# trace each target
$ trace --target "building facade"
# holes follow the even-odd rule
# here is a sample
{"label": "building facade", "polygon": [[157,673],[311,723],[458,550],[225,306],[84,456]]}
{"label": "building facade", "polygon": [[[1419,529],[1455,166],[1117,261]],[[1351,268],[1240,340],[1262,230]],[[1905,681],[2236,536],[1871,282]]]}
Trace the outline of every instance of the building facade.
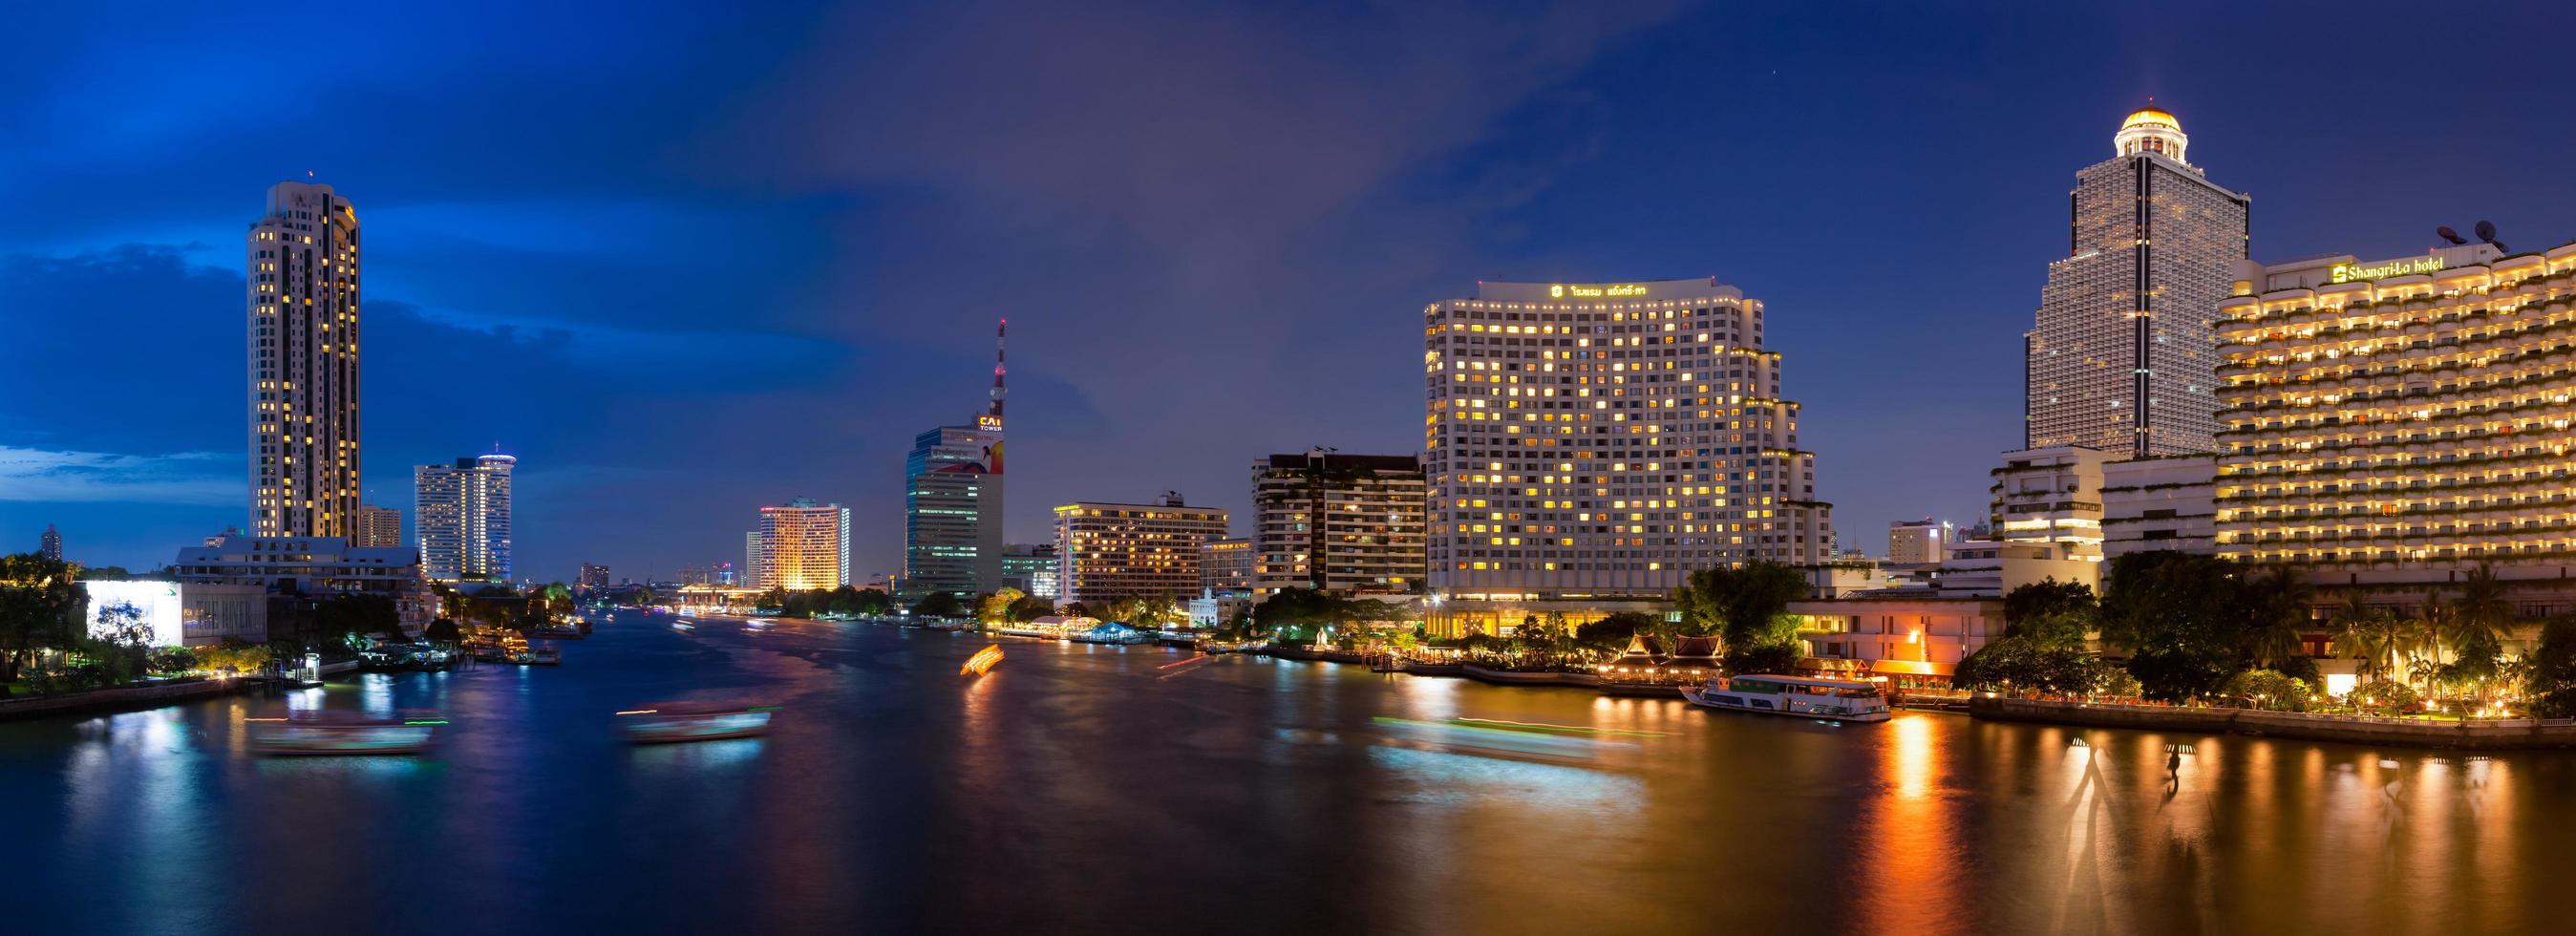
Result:
{"label": "building facade", "polygon": [[2072,193],[2069,256],[2050,264],[2034,329],[2026,334],[2026,449],[2077,446],[2140,456],[2211,451],[2217,424],[2215,307],[2228,294],[2236,263],[2248,255],[2250,198],[2217,186],[2184,157],[2188,140],[2171,114],[2150,107],[2129,115],[2115,136],[2115,158],[2081,169]]}
{"label": "building facade", "polygon": [[978,594],[998,590],[1004,580],[1002,529],[1004,462],[1004,423],[1007,320],[997,326],[996,362],[987,410],[975,417],[971,425],[944,426],[918,434],[906,462],[906,538],[898,597],[909,601],[943,592],[970,603]]}
{"label": "building facade", "polygon": [[1249,538],[1209,539],[1202,547],[1200,561],[1200,587],[1202,592],[1212,596],[1245,597],[1252,595],[1256,584],[1255,540]]}
{"label": "building facade", "polygon": [[595,594],[605,592],[611,583],[609,566],[584,563],[580,567],[576,587],[583,592]]}
{"label": "building facade", "polygon": [[2113,461],[2103,464],[2101,550],[2105,562],[2129,553],[2168,550],[2204,555],[2215,554],[2215,455],[2199,454]]}
{"label": "building facade", "polygon": [[1798,447],[1798,404],[1782,398],[1782,355],[1764,348],[1764,305],[1709,278],[1610,284],[1482,283],[1475,298],[1440,301],[1425,308],[1427,546],[1431,628],[1444,633],[1498,633],[1530,614],[1561,612],[1574,624],[1612,611],[1658,607],[1693,569],[1760,559],[1810,565],[1830,560],[1830,505],[1815,499],[1813,454]]}
{"label": "building facade", "polygon": [[1935,564],[1946,558],[1950,531],[1947,524],[1927,518],[1919,521],[1891,521],[1888,539],[1887,560],[1890,564],[1903,565]]}
{"label": "building facade", "polygon": [[1222,508],[1188,506],[1180,495],[1167,492],[1159,504],[1079,502],[1054,508],[1061,583],[1065,600],[1090,603],[1133,597],[1187,598],[1201,591],[1200,555],[1207,540],[1226,537],[1230,514]]}
{"label": "building facade", "polygon": [[766,589],[764,569],[764,548],[761,531],[756,529],[746,532],[745,559],[740,587],[760,589]]}
{"label": "building facade", "polygon": [[2576,402],[2576,244],[2509,256],[2495,243],[2439,247],[2422,256],[2367,263],[2344,257],[2247,269],[2221,311],[2226,366],[2224,446],[2216,457],[2215,538],[2218,554],[2242,560],[2305,565],[2324,584],[2404,578],[2443,580],[2481,562],[2503,566],[2508,577],[2560,578],[2576,554],[2576,499],[2565,479],[2576,470]]}
{"label": "building facade", "polygon": [[351,534],[360,492],[360,350],[361,346],[359,225],[352,204],[327,185],[283,181],[268,190],[264,215],[252,224],[246,241],[248,394],[252,533],[260,536],[343,537]]}
{"label": "building facade", "polygon": [[448,465],[415,466],[416,504],[414,515],[418,546],[424,573],[434,581],[506,581],[512,573],[512,529],[514,456],[489,454],[459,459]]}
{"label": "building facade", "polygon": [[2045,546],[2053,557],[2097,563],[2101,560],[2104,466],[2112,456],[2103,451],[2075,446],[2056,447],[2003,453],[2004,464],[1992,471],[1991,536],[1996,542]]}
{"label": "building facade", "polygon": [[790,591],[835,589],[849,582],[849,510],[837,504],[819,504],[811,499],[797,498],[782,506],[761,507],[761,528],[753,535],[760,572],[759,588],[783,588]]}
{"label": "building facade", "polygon": [[321,596],[358,593],[382,595],[394,601],[404,627],[416,632],[431,620],[435,603],[422,572],[418,551],[407,547],[354,548],[342,537],[259,537],[229,531],[178,551],[172,566],[181,585],[255,585],[270,593]]}
{"label": "building facade", "polygon": [[1423,589],[1427,570],[1425,537],[1427,486],[1419,457],[1408,455],[1353,455],[1317,450],[1301,454],[1274,454],[1253,466],[1255,522],[1252,534],[1253,587],[1263,596],[1285,588],[1305,588],[1351,595],[1403,595]]}
{"label": "building facade", "polygon": [[1050,544],[1009,544],[1004,547],[1002,555],[1002,581],[1005,586],[1018,589],[1027,596],[1050,600],[1058,599],[1061,594],[1059,574],[1060,562],[1055,545]]}
{"label": "building facade", "polygon": [[47,560],[61,561],[63,555],[61,537],[55,525],[49,523],[41,535],[39,554]]}
{"label": "building facade", "polygon": [[356,510],[351,538],[353,545],[370,548],[403,546],[401,515],[398,509],[361,504]]}

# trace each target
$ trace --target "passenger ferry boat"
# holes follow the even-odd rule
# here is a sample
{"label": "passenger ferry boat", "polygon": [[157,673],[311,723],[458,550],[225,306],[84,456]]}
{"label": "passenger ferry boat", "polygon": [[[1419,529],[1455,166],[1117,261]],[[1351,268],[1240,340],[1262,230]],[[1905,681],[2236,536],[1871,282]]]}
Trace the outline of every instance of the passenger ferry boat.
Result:
{"label": "passenger ferry boat", "polygon": [[660,703],[645,708],[618,712],[621,728],[630,742],[640,744],[674,743],[760,736],[767,731],[777,705],[732,705],[709,703]]}
{"label": "passenger ferry boat", "polygon": [[1769,714],[1863,722],[1886,722],[1891,716],[1890,707],[1875,683],[1869,682],[1767,674],[1711,678],[1704,686],[1680,690],[1690,703],[1704,707]]}
{"label": "passenger ferry boat", "polygon": [[386,718],[347,713],[297,712],[286,717],[248,718],[251,748],[262,755],[408,755],[426,750],[445,719],[434,712],[407,712],[398,717]]}

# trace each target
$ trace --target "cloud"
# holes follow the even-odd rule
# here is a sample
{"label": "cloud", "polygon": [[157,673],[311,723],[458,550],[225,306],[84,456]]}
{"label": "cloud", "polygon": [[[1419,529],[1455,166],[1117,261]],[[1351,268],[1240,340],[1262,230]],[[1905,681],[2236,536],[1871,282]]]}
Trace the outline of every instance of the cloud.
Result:
{"label": "cloud", "polygon": [[207,506],[239,504],[245,500],[247,479],[238,455],[198,452],[159,455],[135,455],[74,451],[58,451],[0,445],[0,500],[51,503],[78,502],[117,502]]}

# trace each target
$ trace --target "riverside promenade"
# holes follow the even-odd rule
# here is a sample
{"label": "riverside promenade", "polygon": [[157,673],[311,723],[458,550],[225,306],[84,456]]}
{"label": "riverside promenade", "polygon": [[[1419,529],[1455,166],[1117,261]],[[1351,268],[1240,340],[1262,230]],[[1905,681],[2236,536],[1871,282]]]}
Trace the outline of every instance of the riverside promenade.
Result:
{"label": "riverside promenade", "polygon": [[2576,748],[2576,719],[2485,719],[2450,721],[2265,711],[2260,710],[2032,700],[1980,695],[1970,700],[1969,713],[1979,719],[2108,728],[2243,735],[2318,741],[2487,750],[2561,748]]}

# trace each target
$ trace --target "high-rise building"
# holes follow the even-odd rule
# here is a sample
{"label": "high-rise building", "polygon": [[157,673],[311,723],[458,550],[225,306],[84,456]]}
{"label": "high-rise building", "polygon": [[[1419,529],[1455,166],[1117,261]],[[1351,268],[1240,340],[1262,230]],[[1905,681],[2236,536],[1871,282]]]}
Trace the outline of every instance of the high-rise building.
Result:
{"label": "high-rise building", "polygon": [[1004,448],[1003,425],[1005,367],[1001,343],[1007,322],[997,334],[997,359],[988,409],[976,417],[973,425],[945,426],[919,433],[906,461],[906,530],[904,564],[899,597],[910,601],[941,591],[965,600],[1000,587],[1004,576],[1002,530]]}
{"label": "high-rise building", "polygon": [[746,531],[746,546],[741,587],[752,588],[766,588],[770,586],[764,581],[764,547],[761,530]]}
{"label": "high-rise building", "polygon": [[424,575],[436,581],[504,581],[512,573],[512,479],[516,458],[507,455],[488,454],[456,460],[452,465],[422,465],[415,468],[416,504],[414,513],[416,534]]}
{"label": "high-rise building", "polygon": [[322,184],[283,182],[269,188],[265,214],[251,225],[246,243],[249,380],[250,518],[255,536],[348,537],[360,497],[359,396],[360,327],[359,226],[352,204]]}
{"label": "high-rise building", "polygon": [[2035,328],[2026,334],[2026,450],[2073,446],[2144,456],[2211,451],[2217,429],[2215,308],[2229,294],[2236,263],[2248,256],[2250,197],[2213,184],[2185,156],[2187,139],[2172,114],[2150,107],[2129,115],[2115,136],[2115,158],[2079,170],[2072,198],[2069,256],[2050,264]]}
{"label": "high-rise building", "polygon": [[61,535],[53,524],[48,524],[40,538],[40,554],[46,559],[53,561],[60,561],[62,557]]}
{"label": "high-rise building", "polygon": [[1027,596],[1053,600],[1060,596],[1060,561],[1054,545],[1050,544],[1012,544],[1005,546],[1002,556],[1002,581],[1005,586],[1018,589]]}
{"label": "high-rise building", "polygon": [[605,592],[610,584],[610,567],[585,563],[580,566],[577,587],[582,592],[595,594]]}
{"label": "high-rise building", "polygon": [[2006,550],[2006,554],[2078,563],[2069,579],[2090,586],[2099,585],[2099,564],[2102,559],[2104,466],[2113,454],[2078,446],[2059,446],[2003,453],[2004,464],[1992,472],[1990,524],[1994,543],[2038,548],[2034,551]]}
{"label": "high-rise building", "polygon": [[397,509],[360,504],[356,509],[351,538],[351,545],[362,548],[395,547],[402,545],[401,514]]}
{"label": "high-rise building", "polygon": [[1476,298],[1441,301],[1425,307],[1427,530],[1431,627],[1450,635],[1473,629],[1494,635],[1534,614],[1561,613],[1576,624],[1616,610],[1658,610],[1692,570],[1762,558],[1801,565],[1829,562],[1830,505],[1814,499],[1814,455],[1798,447],[1798,404],[1781,397],[1781,354],[1763,348],[1764,305],[1710,278],[1606,284],[1481,283]]}
{"label": "high-rise building", "polygon": [[1946,546],[1950,539],[1949,525],[1927,518],[1917,521],[1891,521],[1888,537],[1887,561],[1892,564],[1932,564],[1941,562],[1947,557]]}
{"label": "high-rise building", "polygon": [[1054,508],[1064,599],[1088,603],[1135,597],[1187,598],[1201,589],[1199,564],[1202,546],[1208,539],[1225,537],[1230,515],[1222,508],[1188,507],[1180,495],[1168,492],[1159,504],[1079,502]]}
{"label": "high-rise building", "polygon": [[1254,540],[1247,538],[1224,538],[1207,540],[1201,548],[1200,569],[1202,592],[1211,596],[1250,597],[1255,586]]}
{"label": "high-rise building", "polygon": [[783,506],[761,507],[761,529],[754,534],[762,577],[757,587],[776,587],[794,591],[835,589],[849,582],[848,552],[849,510],[838,504],[820,504],[808,498],[795,498]]}
{"label": "high-rise building", "polygon": [[1274,454],[1254,465],[1253,478],[1256,521],[1252,530],[1255,588],[1263,596],[1285,588],[1306,588],[1346,594],[1401,595],[1421,589],[1426,571],[1424,524],[1426,489],[1420,458],[1410,455],[1350,455],[1315,449],[1304,454]]}

